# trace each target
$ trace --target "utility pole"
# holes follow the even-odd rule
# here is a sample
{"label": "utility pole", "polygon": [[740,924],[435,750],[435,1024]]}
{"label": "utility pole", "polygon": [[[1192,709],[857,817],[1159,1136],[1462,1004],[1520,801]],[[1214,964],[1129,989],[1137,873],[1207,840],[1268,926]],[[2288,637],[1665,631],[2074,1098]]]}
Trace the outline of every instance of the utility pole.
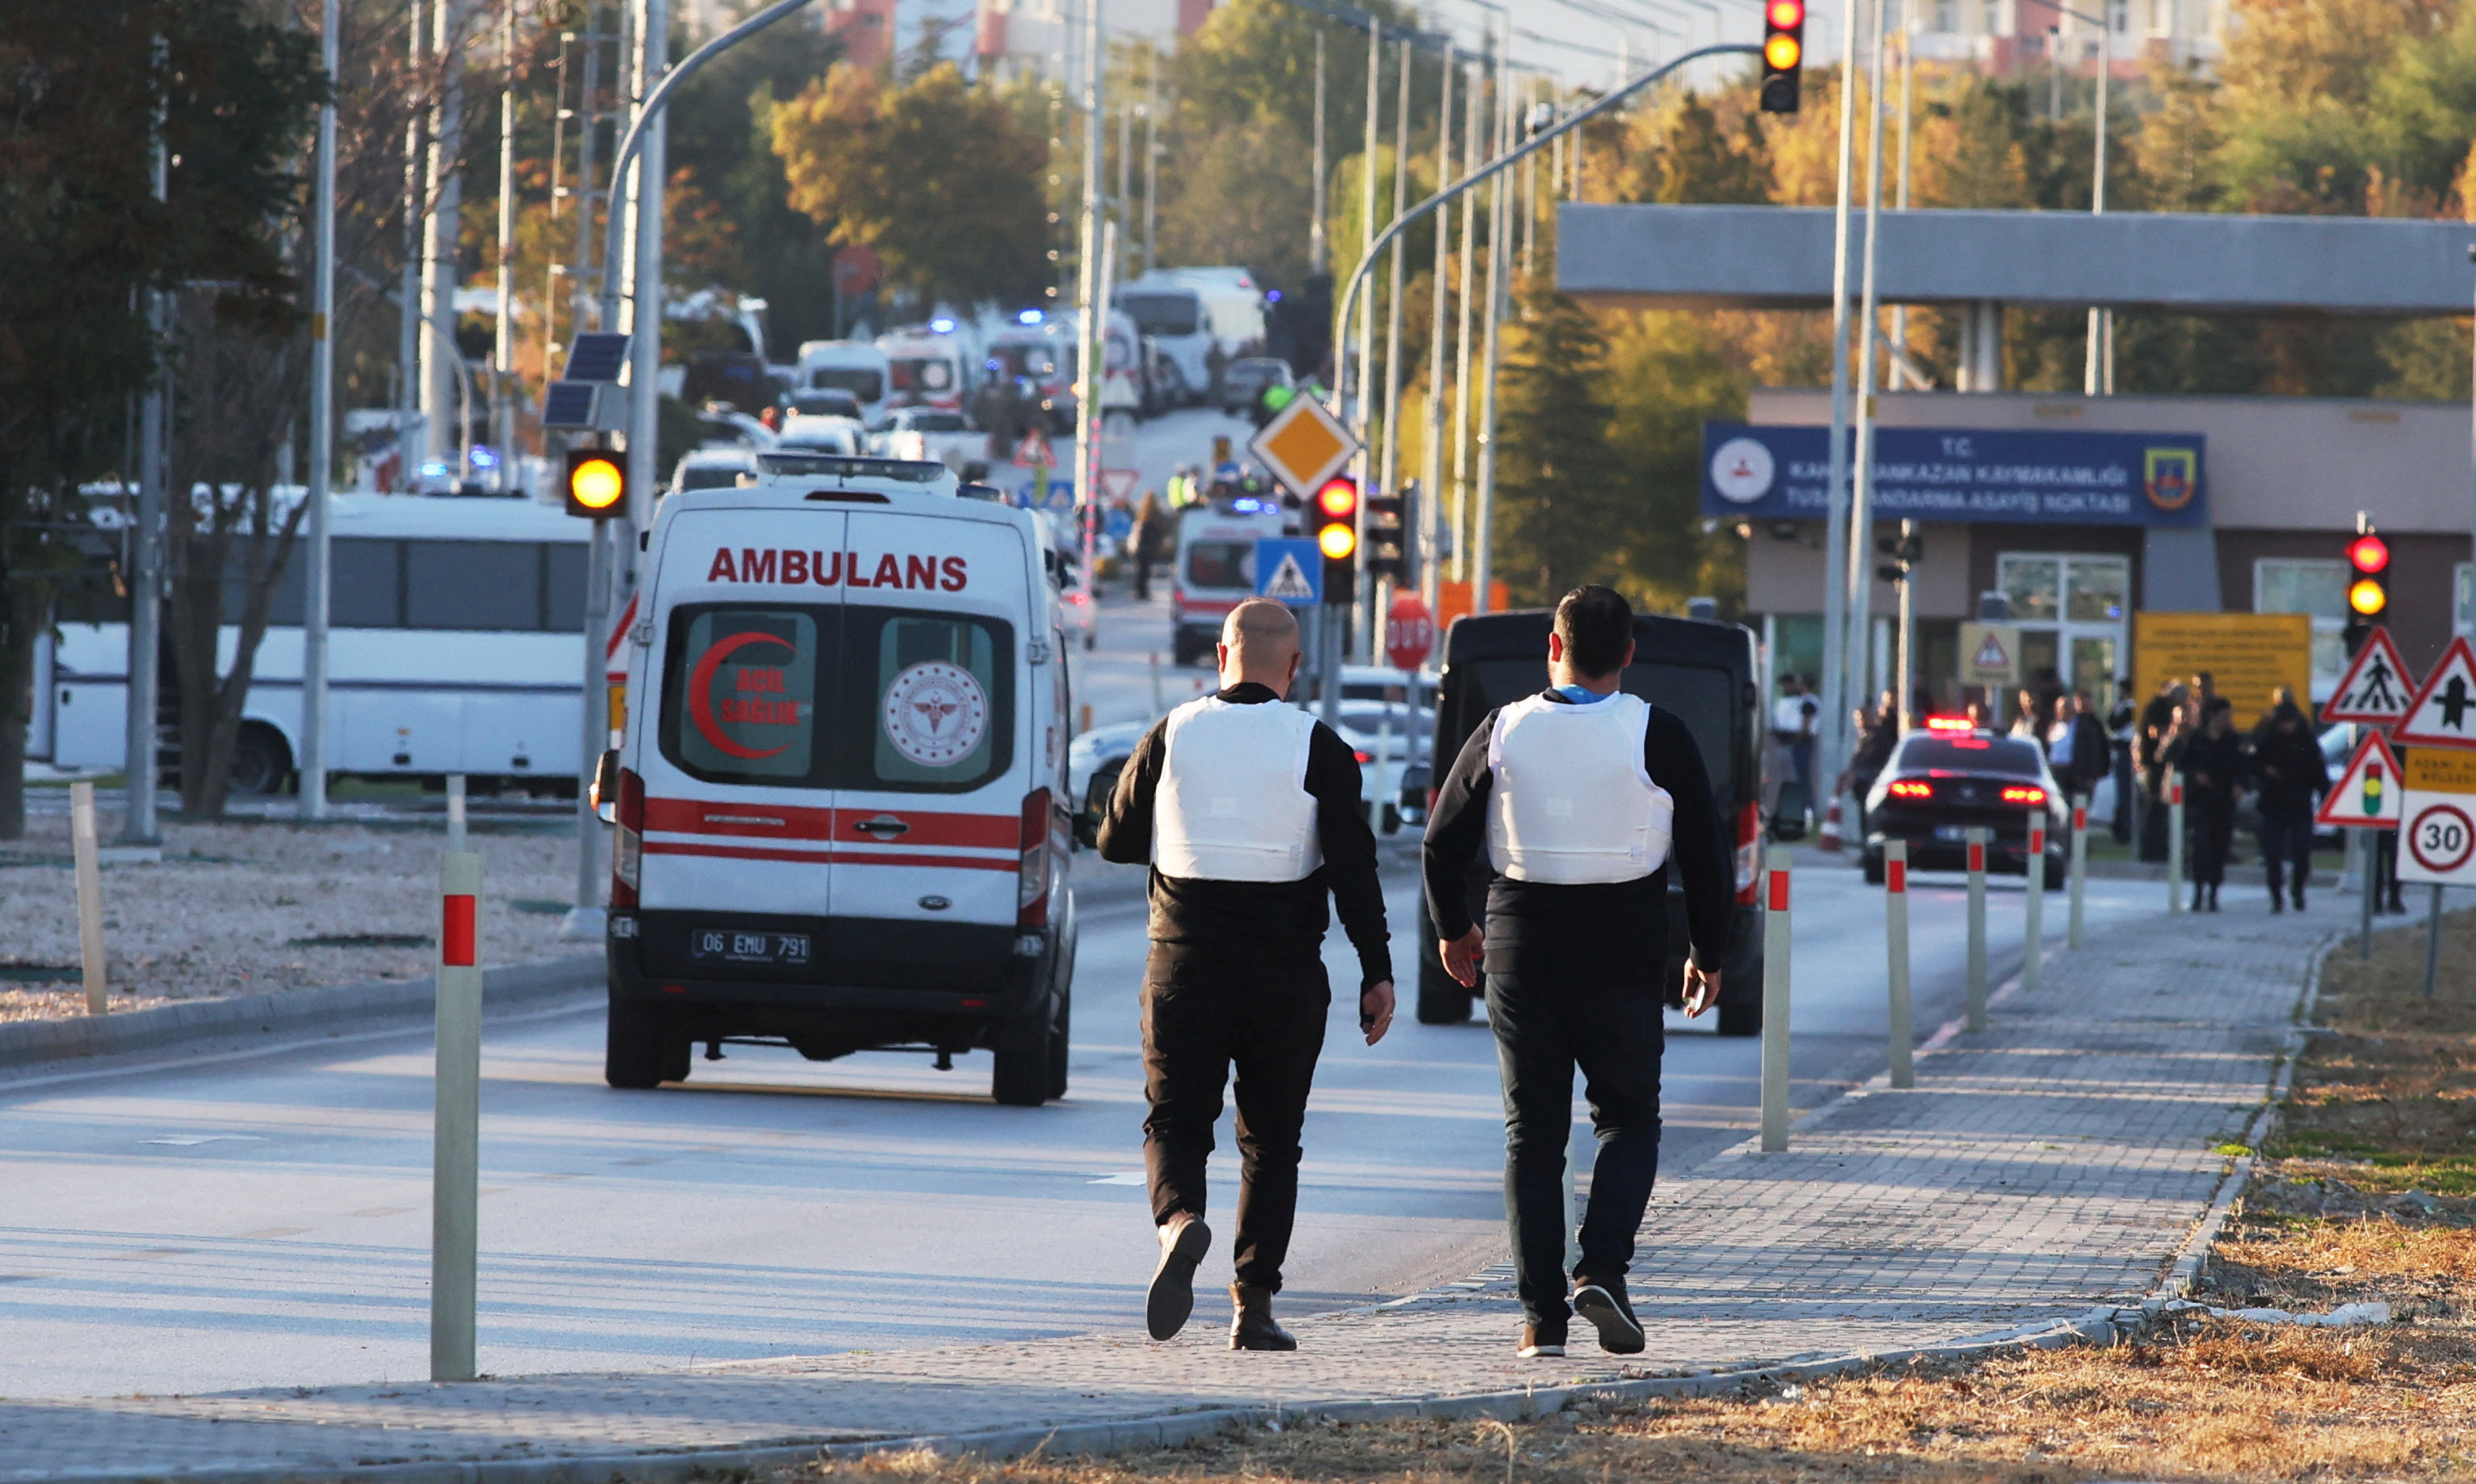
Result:
{"label": "utility pole", "polygon": [[1156,248],[1157,117],[1159,110],[1158,74],[1160,60],[1158,50],[1148,41],[1145,104],[1143,248],[1146,274],[1158,268]]}
{"label": "utility pole", "polygon": [[1102,279],[1102,80],[1100,60],[1102,0],[1084,0],[1083,153],[1081,183],[1077,427],[1075,497],[1082,505],[1080,585],[1087,597],[1093,590],[1099,506],[1096,497],[1102,422],[1100,404],[1104,383],[1107,312]]}
{"label": "utility pole", "polygon": [[[1361,256],[1372,247],[1377,230],[1373,219],[1376,204],[1375,174],[1380,138],[1382,28],[1380,18],[1371,16],[1368,38],[1367,90],[1361,162]],[[1358,352],[1357,389],[1362,427],[1366,424],[1365,411],[1373,406],[1373,293],[1360,301],[1356,340]],[[1359,591],[1349,615],[1350,626],[1342,648],[1343,655],[1372,655],[1374,605],[1372,589]],[[1355,476],[1361,494],[1355,513],[1359,553],[1365,550],[1368,528],[1367,494],[1370,482],[1370,451],[1363,443],[1355,459]],[[1347,380],[1347,345],[1339,348],[1336,359],[1336,379]]]}
{"label": "utility pole", "polygon": [[[1392,248],[1389,313],[1385,358],[1384,442],[1378,487],[1387,495],[1399,495],[1401,309],[1405,243],[1398,237]],[[1398,220],[1406,207],[1406,170],[1413,58],[1412,43],[1406,39],[1399,44],[1399,53],[1392,205],[1388,222]],[[1369,603],[1374,623],[1381,624],[1383,608],[1372,596]],[[1378,657],[1371,630],[1370,658]],[[1405,531],[1403,546],[1406,553],[1412,547]]]}
{"label": "utility pole", "polygon": [[1819,755],[1834,766],[1847,752],[1843,744],[1845,583],[1835,575],[1845,570],[1849,541],[1848,258],[1854,141],[1855,43],[1858,31],[1857,0],[1844,0],[1833,260],[1832,368],[1826,497],[1825,574],[1823,619],[1820,714],[1816,745]]}
{"label": "utility pole", "polygon": [[[162,583],[162,532],[169,476],[170,369],[170,305],[167,293],[150,288],[144,295],[157,369],[141,406],[136,527],[131,544],[129,651],[124,768],[126,803],[120,845],[139,847],[161,846],[158,813],[158,726]],[[154,100],[150,131],[150,170],[153,198],[159,203],[167,199],[168,159],[162,136],[165,89],[170,86],[167,44],[158,36],[151,51]]]}
{"label": "utility pole", "polygon": [[[1470,448],[1471,379],[1477,192],[1464,191],[1461,198],[1460,259],[1458,269],[1458,332],[1456,356],[1452,521],[1454,535],[1452,568],[1455,581],[1468,581],[1470,541],[1468,472]],[[1465,174],[1475,172],[1485,157],[1481,141],[1484,63],[1471,63],[1466,76],[1465,129]]]}
{"label": "utility pole", "polygon": [[[626,450],[629,497],[629,536],[649,527],[653,488],[662,473],[656,466],[661,329],[663,321],[663,226],[666,166],[666,113],[656,113],[646,122],[634,166],[636,186],[629,192],[632,249],[629,257],[629,362],[630,433]],[[637,111],[645,111],[648,97],[669,69],[670,0],[635,0],[632,88]],[[611,566],[613,578],[624,578],[632,565],[635,548],[633,539],[621,539]],[[614,190],[624,183],[614,178]]]}
{"label": "utility pole", "polygon": [[501,46],[504,74],[500,114],[499,188],[497,234],[497,309],[493,355],[492,440],[498,458],[492,487],[503,493],[516,486],[518,463],[514,448],[514,401],[512,383],[515,200],[515,151],[517,59],[514,0],[502,0]]}
{"label": "utility pole", "polygon": [[[1901,71],[1897,181],[1895,210],[1904,212],[1910,209],[1915,24],[1914,0],[1901,0]],[[1907,305],[1903,303],[1893,308],[1892,343],[1895,355],[1888,378],[1894,388],[1909,383],[1924,390],[1927,384],[1911,376],[1908,367]],[[1910,702],[1904,692],[1900,703],[1905,711]]]}
{"label": "utility pole", "polygon": [[[463,79],[467,8],[472,0],[433,0],[433,53],[439,69],[428,146],[428,205],[421,277],[420,312],[429,327],[418,347],[426,460],[443,460],[461,448],[467,431],[449,429],[464,393],[456,381],[465,373],[457,339],[456,293],[458,286],[461,191]],[[452,468],[451,482],[460,484],[470,472],[459,466]]]}
{"label": "utility pole", "polygon": [[[307,482],[303,661],[297,812],[305,820],[326,816],[328,661],[332,578],[331,507],[333,451],[334,331],[336,187],[336,109],[332,95],[319,110],[316,140],[309,468]],[[339,80],[339,0],[323,0],[320,64],[333,88]]]}
{"label": "utility pole", "polygon": [[1325,37],[1320,27],[1315,35],[1315,62],[1313,103],[1313,151],[1309,273],[1322,274],[1327,270],[1325,104]]}
{"label": "utility pole", "polygon": [[[1444,384],[1447,299],[1450,218],[1447,212],[1436,213],[1431,279],[1431,313],[1419,530],[1421,593],[1431,615],[1438,611],[1441,570],[1439,559],[1443,484]],[[1451,177],[1453,129],[1452,109],[1453,58],[1449,41],[1441,59],[1437,178],[1440,189]]]}
{"label": "utility pole", "polygon": [[[1490,180],[1490,236],[1476,500],[1473,525],[1470,611],[1476,616],[1491,612],[1492,524],[1498,406],[1501,328],[1510,270],[1510,198],[1501,170]],[[1512,145],[1512,81],[1509,58],[1512,26],[1509,13],[1505,17],[1503,42],[1498,52],[1495,144],[1491,158],[1506,153]]]}
{"label": "utility pole", "polygon": [[[397,441],[400,482],[409,489],[427,457],[427,433],[415,438],[425,402],[421,386],[421,293],[424,250],[426,111],[409,108],[405,141],[402,262],[398,296],[399,323],[397,404]],[[409,76],[420,80],[427,53],[423,0],[409,0]]]}
{"label": "utility pole", "polygon": [[1873,0],[1873,35],[1869,92],[1869,131],[1868,160],[1865,254],[1860,316],[1859,397],[1851,520],[1844,579],[1848,592],[1844,651],[1849,674],[1844,705],[1850,709],[1870,690],[1868,658],[1871,652],[1868,631],[1870,620],[1876,369],[1877,274],[1885,106],[1886,21],[1887,0]]}

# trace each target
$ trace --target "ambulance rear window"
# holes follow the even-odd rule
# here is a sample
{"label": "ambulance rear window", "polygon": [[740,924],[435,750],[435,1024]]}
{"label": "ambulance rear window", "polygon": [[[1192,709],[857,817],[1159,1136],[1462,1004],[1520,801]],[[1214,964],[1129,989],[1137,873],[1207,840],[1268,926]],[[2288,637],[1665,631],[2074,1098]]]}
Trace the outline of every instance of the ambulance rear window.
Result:
{"label": "ambulance rear window", "polygon": [[1011,627],[996,620],[949,612],[854,608],[848,611],[852,717],[868,722],[865,762],[846,787],[928,792],[956,792],[978,787],[1004,772],[1011,761]]}
{"label": "ambulance rear window", "polygon": [[706,781],[758,784],[811,783],[819,763],[817,702],[823,656],[832,635],[831,609],[807,606],[728,606],[686,607],[675,614],[661,714],[661,750],[688,774]]}
{"label": "ambulance rear window", "polygon": [[1185,580],[1190,586],[1211,589],[1253,588],[1255,544],[1251,539],[1241,541],[1197,541],[1188,548]]}

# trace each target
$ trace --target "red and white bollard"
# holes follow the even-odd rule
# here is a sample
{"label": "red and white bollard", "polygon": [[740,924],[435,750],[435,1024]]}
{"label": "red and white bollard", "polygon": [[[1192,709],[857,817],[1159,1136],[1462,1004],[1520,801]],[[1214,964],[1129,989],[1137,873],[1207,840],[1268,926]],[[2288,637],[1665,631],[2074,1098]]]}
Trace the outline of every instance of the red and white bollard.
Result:
{"label": "red and white bollard", "polygon": [[1774,847],[1768,851],[1768,875],[1764,938],[1763,1026],[1761,1035],[1761,1151],[1785,1151],[1788,1147],[1790,1063],[1791,918],[1790,914],[1791,851]]}
{"label": "red and white bollard", "polygon": [[2087,807],[2085,804],[2075,804],[2072,810],[2068,874],[2067,949],[2077,950],[2082,947],[2084,919],[2083,891],[2086,876],[2087,829]]}
{"label": "red and white bollard", "polygon": [[1966,1028],[1972,1032],[1985,1030],[1987,1023],[1988,982],[1987,904],[1987,851],[1991,831],[1985,827],[1969,827],[1966,829],[1968,882],[1967,947],[1967,981]]}
{"label": "red and white bollard", "polygon": [[2184,911],[2182,890],[2186,860],[2184,779],[2180,770],[2168,774],[2165,790],[2168,810],[2168,830],[2167,910],[2170,916]]}
{"label": "red and white bollard", "polygon": [[478,1126],[483,972],[478,962],[477,908],[483,863],[479,853],[457,852],[442,855],[439,956],[434,977],[436,1041],[433,1130],[433,1213],[430,1366],[433,1382],[467,1381],[476,1378]]}
{"label": "red and white bollard", "polygon": [[1840,795],[1835,794],[1825,810],[1818,841],[1819,849],[1825,852],[1836,853],[1842,849],[1843,843],[1842,822],[1843,816]]}
{"label": "red and white bollard", "polygon": [[1907,876],[1907,841],[1888,840],[1884,846],[1887,914],[1887,952],[1889,977],[1889,1071],[1891,1087],[1901,1089],[1914,1087]]}
{"label": "red and white bollard", "polygon": [[2021,976],[2022,994],[2035,993],[2039,986],[2043,945],[2043,903],[2046,876],[2045,856],[2046,829],[2044,810],[2041,804],[2030,824],[2028,859],[2026,863],[2027,896],[2024,907],[2024,960]]}

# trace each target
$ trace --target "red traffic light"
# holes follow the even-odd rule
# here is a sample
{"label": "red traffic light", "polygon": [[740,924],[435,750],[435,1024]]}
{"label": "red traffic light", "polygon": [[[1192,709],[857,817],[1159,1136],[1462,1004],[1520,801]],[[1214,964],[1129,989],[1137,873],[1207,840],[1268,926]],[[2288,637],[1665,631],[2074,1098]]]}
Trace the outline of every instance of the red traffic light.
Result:
{"label": "red traffic light", "polygon": [[1355,517],[1360,496],[1355,482],[1347,477],[1336,477],[1325,482],[1316,492],[1315,504],[1323,518],[1329,521],[1350,520]]}
{"label": "red traffic light", "polygon": [[1790,30],[1801,25],[1805,16],[1805,7],[1801,0],[1770,0],[1766,9],[1767,21],[1771,27],[1781,30]]}
{"label": "red traffic light", "polygon": [[2368,533],[2358,536],[2346,549],[2348,560],[2355,571],[2365,574],[2379,574],[2387,569],[2390,554],[2387,544],[2376,534]]}

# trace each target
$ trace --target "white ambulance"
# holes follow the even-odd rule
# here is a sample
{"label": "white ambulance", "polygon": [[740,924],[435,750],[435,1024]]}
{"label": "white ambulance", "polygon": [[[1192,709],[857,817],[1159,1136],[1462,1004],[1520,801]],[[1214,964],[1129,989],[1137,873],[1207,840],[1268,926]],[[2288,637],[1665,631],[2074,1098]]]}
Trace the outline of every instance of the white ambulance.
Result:
{"label": "white ambulance", "polygon": [[876,1048],[926,1051],[946,1070],[958,1052],[994,1051],[993,1097],[1029,1106],[1064,1095],[1077,918],[1066,874],[1072,836],[1063,787],[1070,708],[1051,540],[1044,523],[938,463],[783,452],[756,455],[759,471],[734,487],[679,491],[659,503],[641,574],[639,615],[626,643],[629,705],[623,740],[599,768],[596,804],[617,828],[608,925],[607,1082],[635,1089],[686,1078],[695,1043],[784,1044],[819,1061]]}

